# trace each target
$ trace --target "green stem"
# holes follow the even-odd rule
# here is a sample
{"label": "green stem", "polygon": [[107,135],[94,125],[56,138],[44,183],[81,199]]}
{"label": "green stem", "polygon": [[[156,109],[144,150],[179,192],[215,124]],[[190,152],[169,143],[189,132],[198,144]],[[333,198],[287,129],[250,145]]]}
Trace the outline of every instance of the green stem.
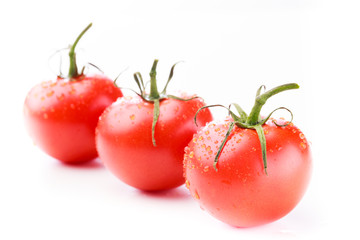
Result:
{"label": "green stem", "polygon": [[246,121],[247,124],[252,125],[256,125],[259,121],[260,112],[263,106],[270,97],[281,92],[292,89],[298,89],[299,85],[295,83],[289,83],[291,84],[286,84],[279,86],[267,91],[264,93],[256,97],[255,103]]}
{"label": "green stem", "polygon": [[74,78],[78,76],[79,76],[78,70],[77,68],[76,59],[75,48],[77,44],[81,38],[85,33],[92,25],[92,23],[90,23],[80,34],[77,38],[72,46],[71,46],[69,54],[70,62],[70,64],[68,76],[69,79]]}
{"label": "green stem", "polygon": [[158,99],[160,98],[160,94],[159,94],[157,86],[156,73],[156,69],[158,61],[158,59],[155,59],[150,73],[150,90],[149,99],[153,100],[154,99]]}

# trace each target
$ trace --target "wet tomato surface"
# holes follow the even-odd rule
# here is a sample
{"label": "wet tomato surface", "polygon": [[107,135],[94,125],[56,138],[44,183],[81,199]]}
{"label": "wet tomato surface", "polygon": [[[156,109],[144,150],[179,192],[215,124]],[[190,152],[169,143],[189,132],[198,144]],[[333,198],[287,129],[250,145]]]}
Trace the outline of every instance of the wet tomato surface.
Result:
{"label": "wet tomato surface", "polygon": [[24,116],[26,125],[31,137],[36,145],[51,156],[63,162],[70,163],[77,163],[89,161],[97,157],[97,153],[95,145],[95,130],[99,117],[104,110],[109,105],[122,95],[121,91],[116,87],[111,80],[104,76],[100,75],[92,76],[80,76],[75,82],[60,78],[55,81],[44,82],[31,89],[26,98],[24,106]]}
{"label": "wet tomato surface", "polygon": [[[171,99],[165,99],[160,101],[160,114],[155,129],[156,147],[152,141],[152,134],[153,114],[154,104],[146,101],[137,96],[133,97],[128,96],[120,99],[109,107],[102,115],[98,125],[96,138],[99,155],[105,166],[116,176],[124,182],[136,188],[149,191],[170,189],[178,186],[184,184],[183,169],[183,159],[184,149],[198,128],[194,123],[193,119],[196,112],[200,107],[204,106],[203,100],[199,98],[187,101]],[[210,112],[206,108],[199,117],[199,126],[203,126],[212,119]],[[182,98],[189,98],[183,94]]]}

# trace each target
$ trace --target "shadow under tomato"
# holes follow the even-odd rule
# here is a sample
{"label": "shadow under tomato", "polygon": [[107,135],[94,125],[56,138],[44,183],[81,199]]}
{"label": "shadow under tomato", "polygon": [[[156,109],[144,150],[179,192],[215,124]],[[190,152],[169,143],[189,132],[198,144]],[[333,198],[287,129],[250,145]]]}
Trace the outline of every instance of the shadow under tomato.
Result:
{"label": "shadow under tomato", "polygon": [[104,167],[104,165],[100,162],[99,158],[97,158],[93,160],[88,162],[82,163],[69,163],[59,162],[60,165],[66,167],[78,169],[88,170],[93,169],[103,169]]}
{"label": "shadow under tomato", "polygon": [[183,199],[187,199],[191,198],[190,194],[184,186],[181,186],[173,189],[157,191],[144,191],[140,190],[138,191],[139,195],[146,196],[144,197],[156,198],[167,199],[172,200],[172,199],[176,200]]}

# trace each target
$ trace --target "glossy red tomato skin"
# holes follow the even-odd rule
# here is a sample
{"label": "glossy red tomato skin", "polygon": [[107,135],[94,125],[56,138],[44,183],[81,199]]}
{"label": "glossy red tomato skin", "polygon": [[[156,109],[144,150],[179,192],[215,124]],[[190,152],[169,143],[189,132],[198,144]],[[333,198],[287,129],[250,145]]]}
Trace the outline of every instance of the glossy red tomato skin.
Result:
{"label": "glossy red tomato skin", "polygon": [[92,160],[97,157],[97,153],[95,143],[95,130],[99,117],[104,110],[108,106],[118,98],[122,96],[122,92],[114,85],[112,80],[102,75],[98,75],[88,76],[82,75],[71,81],[65,79],[59,78],[55,81],[50,81],[44,82],[32,88],[25,99],[24,108],[24,116],[26,125],[30,135],[36,145],[49,155],[65,163],[72,164],[86,162]]}
{"label": "glossy red tomato skin", "polygon": [[[153,146],[152,139],[153,103],[146,102],[137,96],[133,97],[128,96],[120,99],[105,110],[105,112],[101,115],[96,132],[96,141],[100,159],[104,164],[114,175],[127,184],[138,189],[148,191],[167,190],[182,185],[185,181],[183,175],[183,159],[184,149],[198,128],[194,123],[194,116],[197,110],[204,105],[203,100],[199,98],[188,101],[182,101],[171,99],[165,99],[160,101],[160,115],[155,128],[155,134],[156,146]],[[209,110],[201,111],[198,118],[198,125],[203,126],[208,122],[212,121],[212,116]],[[188,98],[186,95],[181,97]]]}
{"label": "glossy red tomato skin", "polygon": [[264,171],[260,143],[255,130],[249,129],[243,129],[235,126],[221,154],[217,165],[218,171],[213,168],[213,164],[217,150],[224,137],[231,119],[221,122],[213,122],[209,124],[196,134],[186,149],[184,160],[184,172],[186,179],[186,185],[195,199],[199,202],[200,206],[216,218],[224,222],[237,227],[251,227],[272,222],[279,219],[289,213],[300,201],[306,190],[310,179],[312,168],[312,160],[309,143],[302,132],[292,124],[286,127],[279,127],[270,121],[263,125],[267,146],[267,176]]}

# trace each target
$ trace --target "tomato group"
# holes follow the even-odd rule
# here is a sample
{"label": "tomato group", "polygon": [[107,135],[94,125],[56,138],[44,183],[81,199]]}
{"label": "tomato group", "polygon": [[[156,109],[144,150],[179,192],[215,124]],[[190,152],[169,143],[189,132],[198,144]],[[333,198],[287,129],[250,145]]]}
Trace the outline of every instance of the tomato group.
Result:
{"label": "tomato group", "polygon": [[[28,94],[25,100],[24,107],[24,116],[26,125],[29,132],[36,145],[51,156],[65,163],[77,163],[89,161],[97,157],[97,153],[95,143],[95,130],[99,117],[104,110],[108,106],[118,98],[122,96],[122,92],[114,85],[113,81],[103,75],[94,75],[88,76],[82,73],[78,74],[75,60],[74,49],[76,45],[75,43],[69,54],[71,63],[68,77],[58,77],[57,80],[44,82],[33,87]],[[76,41],[77,42],[84,32],[83,32]],[[85,31],[92,25],[89,25]]]}
{"label": "tomato group", "polygon": [[[184,156],[184,168],[186,184],[194,198],[199,202],[201,207],[218,219],[231,225],[239,227],[251,227],[275,221],[290,212],[298,203],[304,194],[310,178],[312,166],[312,159],[309,144],[304,135],[294,124],[280,119],[276,120],[270,119],[262,123],[263,134],[266,140],[266,164],[263,158],[263,149],[258,131],[254,129],[241,127],[234,123],[238,119],[229,117],[222,121],[215,121],[208,124],[195,134],[192,140],[186,148],[186,152]],[[218,157],[217,162],[213,161]]]}
{"label": "tomato group", "polygon": [[[198,128],[194,123],[194,116],[198,109],[205,105],[201,98],[193,98],[184,94],[177,97],[184,99],[191,99],[186,101],[167,97],[158,101],[159,107],[158,111],[155,110],[157,104],[146,100],[140,96],[131,97],[129,96],[121,98],[105,110],[105,112],[101,115],[97,129],[96,140],[99,157],[110,171],[122,181],[136,188],[149,191],[170,189],[178,186],[184,184],[183,169],[182,165],[183,160],[184,149]],[[200,126],[204,126],[207,122],[211,121],[212,117],[209,110],[206,109],[200,113],[198,120]],[[155,112],[160,112],[157,120],[154,125]]]}

